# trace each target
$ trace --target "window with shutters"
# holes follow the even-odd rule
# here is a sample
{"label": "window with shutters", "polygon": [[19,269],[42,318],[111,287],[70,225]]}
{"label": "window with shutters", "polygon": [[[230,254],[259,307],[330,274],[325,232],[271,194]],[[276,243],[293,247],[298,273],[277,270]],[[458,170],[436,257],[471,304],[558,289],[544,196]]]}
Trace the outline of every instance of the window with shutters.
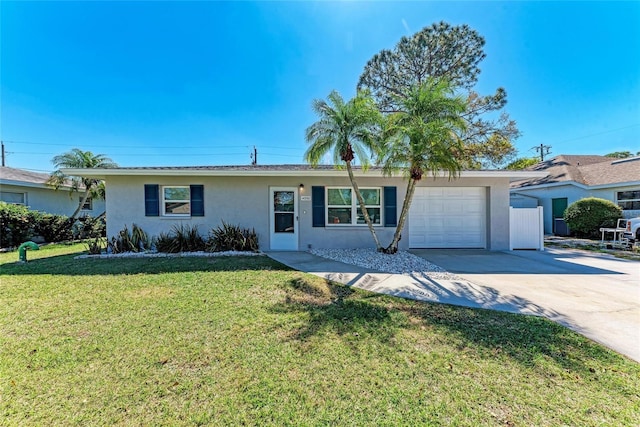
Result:
{"label": "window with shutters", "polygon": [[191,203],[190,186],[162,186],[161,197],[162,215],[167,216],[189,216],[191,213]]}
{"label": "window with shutters", "polygon": [[[365,219],[360,207],[355,193],[352,188],[336,187],[328,187],[326,190],[326,216],[327,225],[333,226],[348,225],[366,225]],[[365,202],[365,206],[373,224],[378,225],[382,224],[381,217],[382,207],[381,188],[359,188]]]}

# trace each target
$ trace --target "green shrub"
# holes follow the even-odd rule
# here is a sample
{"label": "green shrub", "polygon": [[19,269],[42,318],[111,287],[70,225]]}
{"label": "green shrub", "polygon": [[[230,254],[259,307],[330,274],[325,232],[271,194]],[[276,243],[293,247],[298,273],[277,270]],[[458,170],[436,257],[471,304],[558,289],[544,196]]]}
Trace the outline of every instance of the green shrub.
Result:
{"label": "green shrub", "polygon": [[18,246],[25,241],[40,235],[47,243],[60,242],[75,239],[83,239],[105,237],[106,225],[104,217],[82,217],[75,220],[71,219],[66,216],[31,210],[24,206],[0,202],[0,247]]}
{"label": "green shrub", "polygon": [[63,215],[50,214],[37,211],[32,211],[33,224],[35,234],[43,237],[46,242],[60,242],[73,239],[73,235],[72,228],[73,220]]}
{"label": "green shrub", "polygon": [[207,244],[207,250],[211,252],[230,251],[259,251],[258,238],[255,229],[243,229],[239,226],[226,223],[222,220],[222,225],[214,229],[209,232],[209,238]]}
{"label": "green shrub", "polygon": [[0,247],[16,247],[35,236],[34,223],[31,211],[26,206],[10,204],[4,202],[0,202]]}
{"label": "green shrub", "polygon": [[172,253],[201,251],[205,250],[205,245],[206,243],[203,237],[199,234],[197,225],[191,226],[183,224],[178,225],[174,225],[169,233],[160,233],[155,240],[155,245],[158,252]]}
{"label": "green shrub", "polygon": [[89,216],[79,217],[73,224],[72,229],[73,235],[75,239],[93,239],[102,237],[106,237],[106,222],[104,216],[93,217]]}
{"label": "green shrub", "polygon": [[569,205],[564,214],[564,219],[572,233],[580,237],[589,237],[596,238],[600,236],[599,228],[604,227],[615,227],[618,219],[622,217],[622,211],[620,207],[608,200],[591,197],[579,200]]}

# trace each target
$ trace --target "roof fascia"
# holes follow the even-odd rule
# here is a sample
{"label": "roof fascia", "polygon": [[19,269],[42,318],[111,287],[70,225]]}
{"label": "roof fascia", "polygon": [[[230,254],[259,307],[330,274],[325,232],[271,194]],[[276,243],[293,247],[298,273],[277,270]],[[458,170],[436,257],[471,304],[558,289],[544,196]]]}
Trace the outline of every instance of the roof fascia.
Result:
{"label": "roof fascia", "polygon": [[634,181],[619,183],[604,184],[591,186],[579,183],[575,181],[561,181],[563,182],[550,183],[520,187],[509,189],[513,193],[523,191],[533,190],[571,185],[585,190],[594,190],[611,188],[611,189],[615,188],[633,186],[640,186],[640,181]]}
{"label": "roof fascia", "polygon": [[[52,186],[42,183],[35,183],[23,181],[15,180],[0,179],[0,185],[10,185],[23,187],[36,188],[55,190],[54,186]],[[58,188],[70,189],[71,186],[66,185],[62,185]]]}
{"label": "roof fascia", "polygon": [[[67,175],[91,177],[105,179],[110,176],[239,176],[271,176],[284,177],[288,176],[297,177],[305,176],[310,177],[340,177],[346,175],[346,170],[341,169],[323,170],[266,170],[262,169],[248,170],[202,169],[128,169],[124,168],[114,169],[89,169],[69,168],[60,170]],[[531,178],[542,178],[547,176],[547,172],[531,171],[493,170],[489,171],[461,171],[459,178],[507,178],[513,181]],[[357,169],[353,174],[358,177],[380,177],[385,175],[381,170],[370,170],[366,172]],[[436,178],[447,178],[448,174],[443,171],[437,171]],[[397,178],[401,174],[392,174]]]}

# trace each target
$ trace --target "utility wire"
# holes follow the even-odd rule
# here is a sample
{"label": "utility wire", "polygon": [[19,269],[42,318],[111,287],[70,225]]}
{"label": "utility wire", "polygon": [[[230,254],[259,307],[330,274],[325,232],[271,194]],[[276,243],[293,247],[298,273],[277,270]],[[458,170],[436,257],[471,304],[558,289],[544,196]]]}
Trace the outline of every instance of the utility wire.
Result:
{"label": "utility wire", "polygon": [[634,127],[639,126],[640,126],[640,123],[636,123],[631,125],[619,128],[609,130],[597,133],[579,137],[569,139],[561,141],[555,142],[555,144],[559,144],[572,141],[578,140],[609,133]]}
{"label": "utility wire", "polygon": [[[155,147],[151,146],[142,146],[138,147],[130,145],[94,144],[88,143],[90,144],[82,144],[83,147],[115,148],[146,148],[150,149],[173,148],[173,146],[168,147],[164,146]],[[36,142],[28,141],[2,140],[5,142],[15,144],[37,145],[58,146],[70,147],[78,144],[66,143],[58,143]],[[206,144],[201,145],[191,146],[181,146],[181,148],[190,149],[212,148],[217,149],[239,148],[237,145],[213,146]],[[295,147],[289,147],[266,145],[260,145],[261,148],[267,148],[289,150],[298,150],[301,148]],[[246,148],[252,148],[253,146],[247,145]]]}
{"label": "utility wire", "polygon": [[[157,157],[168,156],[175,157],[179,156],[183,157],[196,156],[208,156],[219,157],[242,156],[247,154],[244,152],[237,152],[233,153],[158,153],[109,153],[109,156],[114,157],[131,157],[150,156]],[[42,152],[32,152],[11,151],[6,154],[16,154],[39,155],[56,155],[60,153]],[[291,154],[267,153],[262,154],[270,156],[300,158],[301,156]]]}

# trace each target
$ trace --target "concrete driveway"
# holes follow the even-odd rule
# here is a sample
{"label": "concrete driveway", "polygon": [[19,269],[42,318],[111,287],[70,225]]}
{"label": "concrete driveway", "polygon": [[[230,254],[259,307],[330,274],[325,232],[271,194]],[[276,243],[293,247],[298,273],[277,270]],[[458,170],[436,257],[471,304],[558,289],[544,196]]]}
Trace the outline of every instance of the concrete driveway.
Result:
{"label": "concrete driveway", "polygon": [[462,278],[481,287],[484,293],[494,294],[501,299],[520,301],[529,306],[532,312],[548,317],[592,339],[631,357],[640,362],[640,262],[618,259],[608,255],[572,250],[550,248],[543,252],[529,251],[495,252],[476,250],[412,250],[411,252],[458,275]]}
{"label": "concrete driveway", "polygon": [[629,357],[640,362],[640,262],[623,260],[607,255],[581,251],[551,248],[543,252],[529,251],[495,252],[480,250],[411,250],[414,254],[422,257],[455,275],[419,272],[408,274],[393,274],[376,271],[319,257],[308,252],[268,252],[269,256],[295,269],[369,291],[424,301],[542,316],[557,322]]}

